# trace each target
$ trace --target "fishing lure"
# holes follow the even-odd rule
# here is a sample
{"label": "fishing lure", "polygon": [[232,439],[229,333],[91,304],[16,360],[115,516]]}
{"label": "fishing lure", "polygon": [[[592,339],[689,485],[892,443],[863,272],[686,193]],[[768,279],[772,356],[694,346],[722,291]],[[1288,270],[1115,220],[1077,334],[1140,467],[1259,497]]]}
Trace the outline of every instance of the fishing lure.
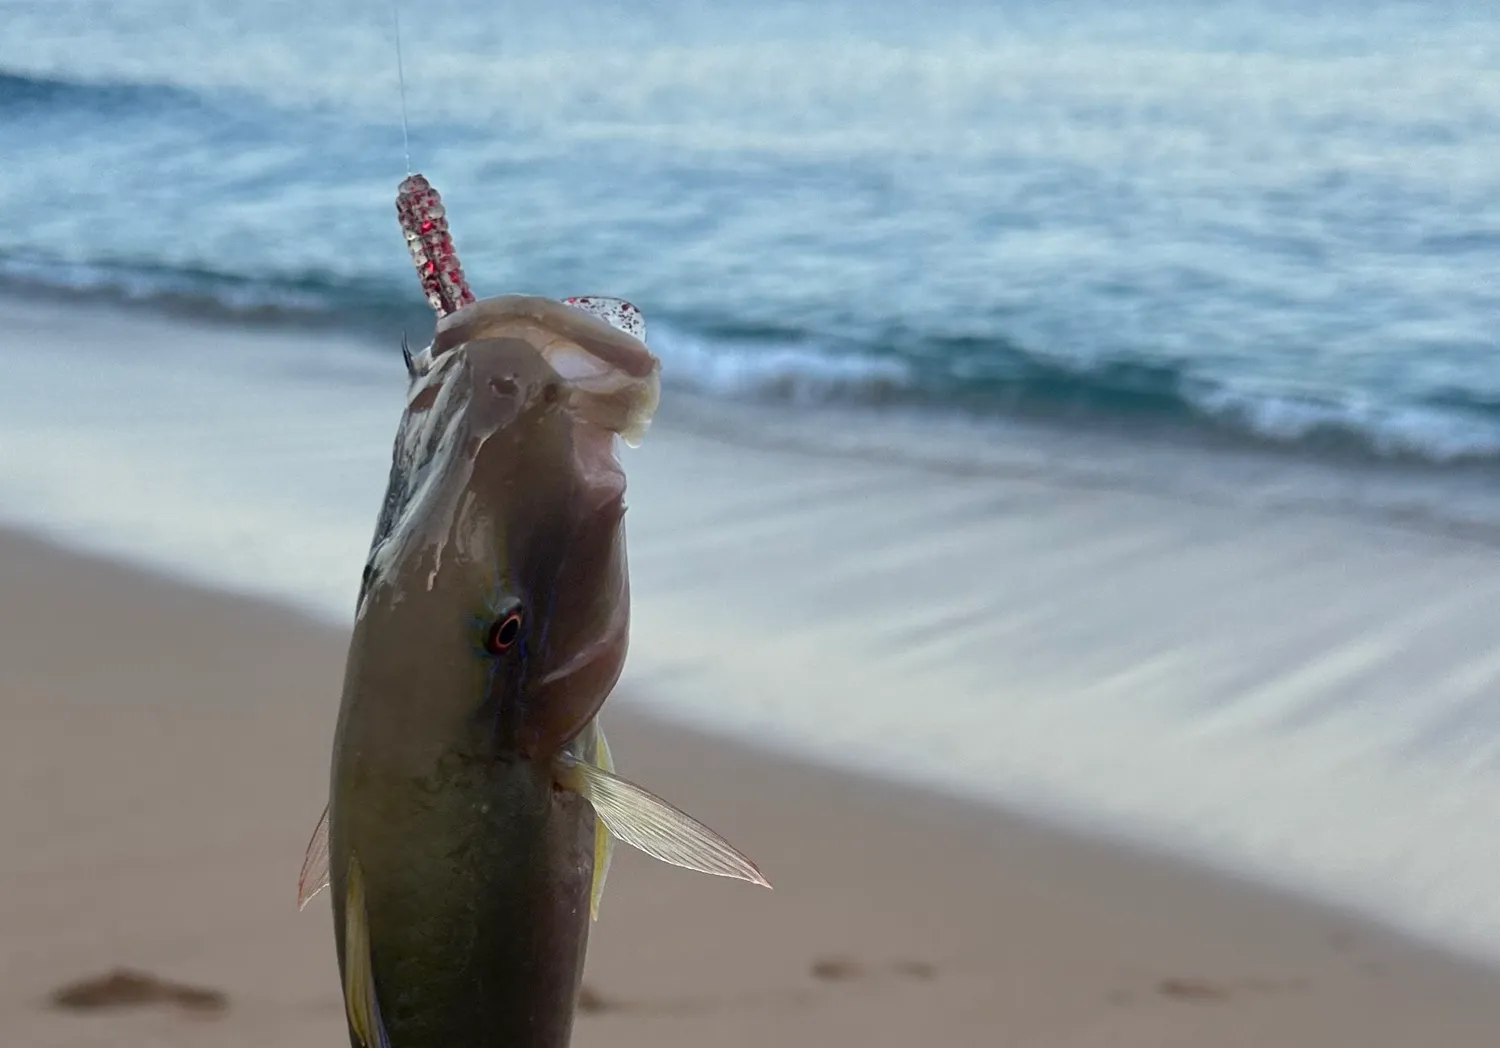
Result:
{"label": "fishing lure", "polygon": [[[446,210],[439,193],[422,174],[411,174],[399,184],[396,202],[398,219],[427,301],[440,319],[476,301],[466,279],[451,235]],[[640,309],[626,300],[609,296],[586,295],[563,298],[564,303],[603,320],[611,326],[644,342],[646,338],[646,324]]]}
{"label": "fishing lure", "polygon": [[438,192],[423,175],[413,173],[399,184],[396,203],[398,219],[427,301],[441,318],[476,300],[463,273],[448,225],[445,207]]}

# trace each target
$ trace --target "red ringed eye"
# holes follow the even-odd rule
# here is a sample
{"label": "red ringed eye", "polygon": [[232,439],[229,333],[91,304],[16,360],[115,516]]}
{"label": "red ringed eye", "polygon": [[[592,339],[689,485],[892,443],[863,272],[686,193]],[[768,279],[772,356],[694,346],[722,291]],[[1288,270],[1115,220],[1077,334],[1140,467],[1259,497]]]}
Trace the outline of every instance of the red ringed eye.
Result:
{"label": "red ringed eye", "polygon": [[500,655],[510,650],[518,640],[521,632],[522,618],[520,612],[512,612],[493,622],[487,631],[485,637],[485,647],[491,654]]}

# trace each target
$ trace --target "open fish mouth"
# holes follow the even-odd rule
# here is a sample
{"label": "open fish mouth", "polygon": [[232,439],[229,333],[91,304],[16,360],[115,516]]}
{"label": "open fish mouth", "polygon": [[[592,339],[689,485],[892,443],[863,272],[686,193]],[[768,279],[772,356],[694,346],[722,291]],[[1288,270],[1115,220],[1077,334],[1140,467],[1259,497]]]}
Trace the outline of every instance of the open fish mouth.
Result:
{"label": "open fish mouth", "polygon": [[439,319],[432,343],[412,359],[413,376],[427,372],[442,355],[467,342],[500,337],[519,337],[531,343],[570,389],[570,407],[580,420],[621,436],[632,447],[640,444],[658,405],[660,394],[660,362],[643,341],[645,327],[638,308],[622,299],[591,296],[563,302],[538,296],[508,295],[473,302]]}

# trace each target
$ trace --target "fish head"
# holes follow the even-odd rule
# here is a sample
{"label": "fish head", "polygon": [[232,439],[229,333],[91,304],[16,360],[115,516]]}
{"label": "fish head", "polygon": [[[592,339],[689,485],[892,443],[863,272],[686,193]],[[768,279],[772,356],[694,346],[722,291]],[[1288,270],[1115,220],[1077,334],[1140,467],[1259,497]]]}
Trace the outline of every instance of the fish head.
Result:
{"label": "fish head", "polygon": [[392,473],[360,595],[355,639],[368,674],[412,684],[380,689],[403,707],[389,721],[419,733],[427,725],[476,731],[497,755],[547,761],[589,725],[622,672],[628,643],[629,589],[624,533],[626,479],[616,454],[616,437],[639,442],[659,394],[659,363],[641,340],[581,310],[549,299],[508,295],[473,303],[441,320],[431,346],[410,360],[411,384],[393,455]]}

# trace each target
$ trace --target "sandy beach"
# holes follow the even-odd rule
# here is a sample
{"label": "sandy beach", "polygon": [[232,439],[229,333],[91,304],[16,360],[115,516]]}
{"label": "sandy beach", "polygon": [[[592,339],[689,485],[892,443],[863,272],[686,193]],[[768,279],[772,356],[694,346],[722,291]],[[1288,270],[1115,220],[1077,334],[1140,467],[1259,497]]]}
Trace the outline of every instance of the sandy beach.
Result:
{"label": "sandy beach", "polygon": [[[711,740],[639,715],[627,692],[613,699],[609,720],[623,770],[687,806],[748,849],[778,885],[775,893],[667,868],[629,853],[619,858],[594,936],[578,1046],[731,1045],[1342,1046],[1491,1046],[1500,1027],[1500,982],[1494,974],[1351,918],[1127,847],[1083,839],[1033,822]],[[329,1046],[344,1040],[326,897],[297,913],[292,885],[307,835],[321,803],[345,639],[342,633],[273,606],[221,596],[9,533],[0,535],[0,584],[6,627],[0,634],[4,856],[0,866],[0,1043],[34,1048],[149,1045]],[[177,985],[83,986],[121,970]]]}

